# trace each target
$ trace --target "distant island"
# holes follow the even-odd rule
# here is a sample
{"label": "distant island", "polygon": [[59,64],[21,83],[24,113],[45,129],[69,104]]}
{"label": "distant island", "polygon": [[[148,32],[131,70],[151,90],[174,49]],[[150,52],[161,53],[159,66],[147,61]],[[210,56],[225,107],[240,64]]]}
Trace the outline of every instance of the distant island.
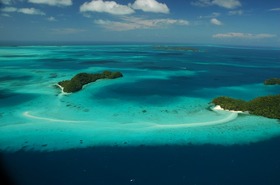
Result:
{"label": "distant island", "polygon": [[266,85],[280,85],[280,78],[272,78],[265,80],[264,83]]}
{"label": "distant island", "polygon": [[244,112],[248,111],[250,114],[267,117],[267,118],[280,119],[280,94],[278,95],[274,95],[268,96],[258,97],[250,101],[246,101],[229,97],[224,96],[218,97],[212,100],[213,104],[221,106],[221,108],[228,110],[240,111]]}
{"label": "distant island", "polygon": [[177,46],[155,46],[154,49],[159,50],[166,50],[181,51],[189,51],[198,52],[199,50],[199,49],[191,47]]}
{"label": "distant island", "polygon": [[87,73],[80,73],[76,75],[70,80],[66,80],[59,82],[58,81],[58,85],[62,90],[63,92],[67,93],[71,93],[76,92],[82,89],[83,86],[89,83],[94,82],[100,79],[114,79],[118,78],[123,77],[122,73],[121,72],[117,72],[105,71],[102,73],[91,74]]}

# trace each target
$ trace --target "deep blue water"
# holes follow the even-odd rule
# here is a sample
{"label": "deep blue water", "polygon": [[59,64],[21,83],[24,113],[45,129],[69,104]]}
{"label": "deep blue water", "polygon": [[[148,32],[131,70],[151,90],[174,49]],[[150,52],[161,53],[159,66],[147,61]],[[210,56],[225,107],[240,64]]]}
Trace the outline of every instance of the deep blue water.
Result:
{"label": "deep blue water", "polygon": [[1,157],[4,162],[2,165],[5,169],[13,183],[20,185],[117,185],[213,185],[279,185],[280,160],[279,156],[280,152],[279,146],[280,142],[280,137],[275,139],[255,144],[238,146],[238,145],[228,147],[222,146],[207,145],[201,146],[179,146],[147,147],[143,146],[135,147],[98,147],[83,149],[75,149],[66,151],[48,152],[27,152],[21,151],[14,153],[2,153]]}

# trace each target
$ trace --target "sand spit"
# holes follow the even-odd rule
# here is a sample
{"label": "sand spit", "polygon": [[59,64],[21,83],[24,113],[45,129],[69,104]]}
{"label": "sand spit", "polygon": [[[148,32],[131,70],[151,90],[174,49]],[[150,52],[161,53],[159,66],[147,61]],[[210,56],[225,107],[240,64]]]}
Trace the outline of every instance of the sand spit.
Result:
{"label": "sand spit", "polygon": [[[228,122],[232,121],[238,117],[238,112],[232,111],[226,117],[216,120],[212,121],[198,122],[194,122],[182,124],[160,124],[151,122],[135,123],[129,123],[129,125],[133,125],[138,124],[143,125],[143,128],[148,127],[167,128],[181,128],[196,127],[211,126],[220,124],[224,124]],[[89,121],[73,120],[66,120],[62,119],[50,118],[32,115],[29,111],[27,111],[23,113],[24,116],[33,119],[42,120],[51,122],[55,122],[74,123],[89,123],[93,121],[87,120]],[[223,111],[219,107],[217,107],[212,109],[216,112]]]}
{"label": "sand spit", "polygon": [[61,90],[61,93],[59,94],[66,95],[70,94],[72,93],[67,93],[63,91],[64,88],[60,85],[58,83],[54,85],[58,86]]}
{"label": "sand spit", "polygon": [[37,116],[35,116],[29,113],[31,112],[27,111],[23,113],[24,116],[30,118],[39,120],[43,120],[51,122],[60,122],[71,123],[75,123],[88,122],[86,121],[80,121],[72,120],[56,119],[43,117]]}

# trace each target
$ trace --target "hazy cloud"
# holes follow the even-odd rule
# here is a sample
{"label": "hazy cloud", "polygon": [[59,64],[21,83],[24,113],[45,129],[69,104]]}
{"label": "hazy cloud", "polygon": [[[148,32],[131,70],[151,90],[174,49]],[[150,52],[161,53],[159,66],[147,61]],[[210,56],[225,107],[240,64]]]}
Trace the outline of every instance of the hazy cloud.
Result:
{"label": "hazy cloud", "polygon": [[212,6],[214,5],[229,9],[232,9],[242,6],[239,0],[197,0],[190,3],[195,6],[199,6],[203,7]]}
{"label": "hazy cloud", "polygon": [[4,7],[6,8],[2,8],[1,11],[4,12],[17,12],[18,9],[14,7]]}
{"label": "hazy cloud", "polygon": [[260,34],[242,33],[234,32],[230,32],[232,33],[221,33],[213,35],[214,38],[222,38],[220,39],[227,38],[232,38],[249,39],[259,39],[272,38],[277,36],[274,34],[268,34],[264,33]]}
{"label": "hazy cloud", "polygon": [[44,4],[52,6],[71,6],[72,4],[72,0],[28,0],[28,2],[38,4]]}
{"label": "hazy cloud", "polygon": [[280,11],[280,8],[271,8],[273,9],[269,9],[269,11]]}
{"label": "hazy cloud", "polygon": [[13,1],[11,0],[0,0],[0,6],[1,4],[8,5],[12,4]]}
{"label": "hazy cloud", "polygon": [[125,15],[134,13],[134,10],[128,6],[124,5],[117,4],[115,1],[109,1],[97,0],[93,0],[90,2],[85,2],[82,6],[81,4],[80,11],[83,12],[100,12],[112,14],[117,15]]}
{"label": "hazy cloud", "polygon": [[228,14],[231,15],[242,15],[243,13],[243,11],[241,10],[231,10],[233,11],[229,11]]}
{"label": "hazy cloud", "polygon": [[95,20],[95,23],[107,29],[117,31],[125,31],[138,29],[142,28],[140,27],[142,26],[136,23],[125,22],[115,21],[103,20],[99,19],[101,20]]}
{"label": "hazy cloud", "polygon": [[10,15],[5,13],[2,13],[1,16],[8,17],[10,17]]}
{"label": "hazy cloud", "polygon": [[241,3],[237,0],[214,0],[211,2],[215,5],[219,5],[217,6],[223,7],[229,9],[233,9],[241,6]]}
{"label": "hazy cloud", "polygon": [[213,18],[210,20],[211,24],[219,26],[222,25],[222,22],[215,18]]}
{"label": "hazy cloud", "polygon": [[197,6],[204,7],[213,5],[211,1],[209,0],[195,0],[197,1],[192,1],[191,3],[192,5]]}
{"label": "hazy cloud", "polygon": [[54,28],[56,29],[51,29],[52,33],[57,34],[63,34],[61,35],[66,34],[75,34],[87,31],[83,29],[71,28]]}
{"label": "hazy cloud", "polygon": [[48,17],[47,20],[51,22],[57,21],[56,18],[51,16],[52,17]]}
{"label": "hazy cloud", "polygon": [[45,13],[40,10],[33,8],[20,8],[20,9],[13,7],[6,7],[0,10],[3,12],[12,13],[12,12],[16,12],[30,15],[45,15]]}
{"label": "hazy cloud", "polygon": [[166,19],[146,19],[131,17],[126,17],[119,21],[100,20],[96,20],[95,23],[107,29],[117,31],[125,31],[139,29],[144,29],[159,28],[171,25],[179,25],[184,26],[189,24],[190,23],[186,20]]}
{"label": "hazy cloud", "polygon": [[145,12],[163,13],[169,13],[169,9],[166,4],[157,2],[156,0],[137,0],[132,4],[129,5],[134,9],[139,10],[141,10]]}
{"label": "hazy cloud", "polygon": [[204,16],[199,16],[199,19],[206,19],[219,17],[221,14],[217,12],[213,12],[212,14]]}

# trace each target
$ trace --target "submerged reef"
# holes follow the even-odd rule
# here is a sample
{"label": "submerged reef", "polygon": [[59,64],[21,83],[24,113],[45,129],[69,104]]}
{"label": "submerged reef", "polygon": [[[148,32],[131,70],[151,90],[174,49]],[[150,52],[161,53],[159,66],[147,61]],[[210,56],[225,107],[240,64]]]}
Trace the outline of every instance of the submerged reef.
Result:
{"label": "submerged reef", "polygon": [[76,75],[70,80],[66,80],[59,82],[58,81],[58,85],[62,87],[63,91],[64,92],[69,93],[76,92],[82,89],[83,85],[85,85],[89,83],[94,82],[100,79],[113,79],[118,78],[123,76],[121,72],[117,72],[105,71],[102,73],[92,74],[84,73],[80,73]]}
{"label": "submerged reef", "polygon": [[280,119],[280,93],[279,95],[275,95],[258,97],[249,101],[246,101],[229,97],[224,96],[218,97],[212,100],[212,104],[219,105],[224,109],[238,111],[247,111],[251,114],[275,119]]}
{"label": "submerged reef", "polygon": [[272,78],[265,80],[264,83],[266,85],[280,85],[280,78]]}

